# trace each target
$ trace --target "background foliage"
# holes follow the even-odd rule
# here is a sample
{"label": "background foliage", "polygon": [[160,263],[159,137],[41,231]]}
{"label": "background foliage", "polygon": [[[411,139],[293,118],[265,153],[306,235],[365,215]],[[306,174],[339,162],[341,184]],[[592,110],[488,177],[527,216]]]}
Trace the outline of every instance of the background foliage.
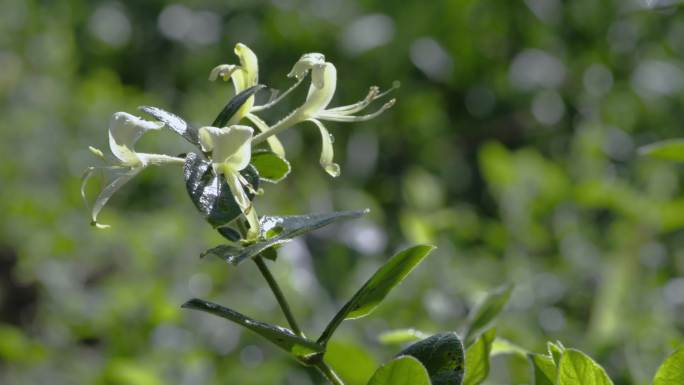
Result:
{"label": "background foliage", "polygon": [[[324,52],[340,71],[338,102],[356,101],[371,83],[386,88],[399,79],[398,105],[376,120],[351,126],[330,124],[343,174],[333,181],[318,167],[318,135],[314,126],[301,126],[282,135],[294,173],[258,202],[260,213],[278,215],[371,207],[368,216],[287,244],[274,270],[308,329],[321,330],[337,308],[390,254],[409,243],[428,242],[440,247],[367,321],[345,323],[331,345],[330,359],[350,385],[366,383],[378,362],[387,362],[396,350],[377,343],[376,335],[389,329],[412,326],[430,332],[454,330],[485,291],[511,281],[515,286],[509,307],[497,323],[497,334],[535,351],[544,351],[547,338],[582,349],[604,365],[616,384],[647,384],[661,361],[681,342],[684,329],[684,204],[681,165],[638,157],[635,148],[659,139],[682,136],[684,72],[684,14],[677,5],[647,7],[644,1],[547,0],[503,1],[272,0],[268,1],[29,1],[0,1],[0,154],[0,384],[105,384],[318,384],[321,380],[254,336],[216,317],[180,310],[179,305],[192,296],[211,299],[257,318],[284,323],[253,265],[235,268],[215,259],[198,260],[199,253],[219,240],[187,199],[179,169],[148,169],[116,195],[103,213],[103,222],[114,225],[109,231],[93,231],[78,193],[80,174],[93,161],[86,146],[106,147],[107,120],[114,111],[135,112],[138,105],[158,105],[199,124],[211,121],[232,93],[229,84],[207,82],[209,68],[233,60],[232,45],[244,41],[260,56],[261,82],[280,90],[291,84],[284,76],[303,52]],[[487,385],[530,383],[529,365],[522,359],[506,356],[495,358]],[[172,133],[145,136],[138,149],[187,151]],[[274,117],[296,106],[284,104]]]}

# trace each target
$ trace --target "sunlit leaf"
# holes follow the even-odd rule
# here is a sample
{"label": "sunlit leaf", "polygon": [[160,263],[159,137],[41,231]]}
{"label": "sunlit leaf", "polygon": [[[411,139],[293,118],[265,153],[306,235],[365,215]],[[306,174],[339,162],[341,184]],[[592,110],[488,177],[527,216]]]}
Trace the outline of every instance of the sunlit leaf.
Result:
{"label": "sunlit leaf", "polygon": [[143,112],[147,113],[166,125],[167,127],[183,137],[189,142],[195,145],[199,145],[199,141],[197,131],[197,129],[187,124],[187,122],[174,114],[157,107],[149,106],[140,106],[139,109]]}
{"label": "sunlit leaf", "polygon": [[226,125],[230,119],[250,97],[265,87],[264,85],[257,85],[246,89],[233,97],[226,105],[218,115],[212,124],[213,127],[218,127],[220,128],[226,126]]}
{"label": "sunlit leaf", "polygon": [[253,151],[251,159],[251,163],[257,170],[261,179],[268,182],[277,183],[286,177],[290,172],[291,167],[288,161],[271,151],[262,149]]}
{"label": "sunlit leaf", "polygon": [[431,385],[426,369],[416,358],[408,356],[403,356],[397,358],[382,366],[375,372],[368,385]]}
{"label": "sunlit leaf", "polygon": [[332,319],[317,342],[324,344],[328,341],[338,326],[346,319],[352,319],[364,317],[372,312],[392,289],[404,279],[434,248],[434,246],[426,245],[420,245],[411,247],[396,254],[377,270],[374,274],[355,294]]}
{"label": "sunlit leaf", "polygon": [[365,385],[374,372],[378,365],[374,357],[366,350],[362,346],[350,341],[331,341],[327,347],[325,355],[325,361],[332,366],[344,381],[346,385]]}
{"label": "sunlit leaf", "polygon": [[495,356],[495,355],[512,354],[518,355],[521,357],[526,358],[529,353],[529,351],[508,340],[500,338],[496,338],[493,343],[490,355]]}
{"label": "sunlit leaf", "polygon": [[377,338],[381,343],[389,345],[396,344],[401,344],[409,342],[413,342],[419,340],[424,339],[429,337],[429,335],[425,333],[415,329],[409,328],[411,329],[401,329],[391,330],[383,333]]}
{"label": "sunlit leaf", "polygon": [[684,347],[682,347],[669,356],[657,371],[653,381],[653,385],[679,385],[684,384]]}
{"label": "sunlit leaf", "polygon": [[463,346],[458,336],[452,332],[440,333],[415,343],[399,353],[399,356],[406,355],[414,357],[420,361],[427,370],[431,381],[432,385],[460,385],[463,380],[465,367],[464,362],[465,360]]}
{"label": "sunlit leaf", "polygon": [[656,158],[674,161],[684,161],[684,139],[671,139],[658,142],[639,148],[639,154],[651,157]]}
{"label": "sunlit leaf", "polygon": [[479,333],[486,329],[502,310],[509,300],[513,287],[512,285],[507,285],[489,293],[482,303],[481,303],[470,313],[468,322],[466,326],[465,335],[464,339],[466,346],[470,346]]}
{"label": "sunlit leaf", "polygon": [[220,245],[204,252],[201,256],[214,255],[225,260],[230,263],[236,265],[245,260],[263,252],[270,248],[287,242],[296,237],[326,226],[341,220],[360,217],[368,212],[368,210],[360,210],[356,211],[351,211],[337,212],[322,214],[313,214],[293,216],[265,216],[260,219],[261,228],[262,232],[260,240],[248,246],[234,245]]}
{"label": "sunlit leaf", "polygon": [[291,330],[252,319],[234,310],[206,301],[198,299],[192,299],[181,306],[185,308],[203,311],[229,320],[255,332],[281,348],[297,356],[302,356],[314,353],[322,352],[324,348],[313,341],[308,340],[294,334]]}
{"label": "sunlit leaf", "polygon": [[561,342],[557,341],[556,343],[551,342],[547,342],[547,347],[549,356],[554,360],[555,365],[559,365],[562,355],[565,350],[565,348]]}
{"label": "sunlit leaf", "polygon": [[612,385],[613,383],[608,376],[603,368],[582,352],[574,349],[566,349],[561,357],[558,369],[558,378],[557,385]]}
{"label": "sunlit leaf", "polygon": [[496,330],[492,328],[480,335],[480,337],[467,349],[465,363],[465,376],[463,380],[463,385],[479,385],[487,378],[490,368],[490,356],[492,345],[496,335]]}
{"label": "sunlit leaf", "polygon": [[[189,153],[186,157],[183,173],[186,183],[186,188],[193,202],[199,211],[203,213],[209,223],[216,227],[221,226],[230,222],[242,214],[241,210],[234,198],[223,176],[216,175],[213,170],[209,161],[203,159],[199,154]],[[259,181],[258,173],[252,166],[240,172],[254,189],[258,189]],[[251,200],[254,196],[248,192],[248,196]]]}

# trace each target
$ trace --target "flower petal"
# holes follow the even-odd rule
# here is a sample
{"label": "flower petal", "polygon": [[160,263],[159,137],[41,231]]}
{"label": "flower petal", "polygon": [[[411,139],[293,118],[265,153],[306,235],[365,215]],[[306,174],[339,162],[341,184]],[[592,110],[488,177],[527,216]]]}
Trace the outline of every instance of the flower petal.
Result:
{"label": "flower petal", "polygon": [[304,78],[307,74],[310,69],[315,65],[323,64],[325,61],[325,55],[318,53],[308,53],[303,55],[294,65],[290,72],[288,73],[287,77],[294,77],[300,80]]}
{"label": "flower petal", "polygon": [[[268,145],[274,153],[283,158],[285,157],[285,151],[283,146],[279,139],[275,135],[267,138]],[[267,132],[270,128],[261,118],[254,114],[250,113],[246,115],[247,119],[251,121],[261,132]]]}
{"label": "flower petal", "polygon": [[140,165],[141,161],[134,151],[133,146],[145,131],[162,129],[164,123],[148,121],[122,111],[113,114],[110,120],[109,133],[109,137],[110,149],[114,156],[120,160],[123,165],[128,166]]}
{"label": "flower petal", "polygon": [[244,85],[243,90],[258,84],[258,58],[251,49],[242,43],[237,43],[234,49],[234,53],[239,57],[244,78],[243,79]]}
{"label": "flower petal", "polygon": [[227,183],[233,195],[236,202],[241,209],[249,224],[250,228],[247,235],[247,239],[250,240],[256,239],[259,233],[259,223],[258,216],[251,202],[247,196],[241,183],[239,173],[224,164],[224,166],[222,171],[225,177]]}
{"label": "flower petal", "polygon": [[239,171],[245,168],[249,164],[251,153],[251,142],[253,130],[250,126],[234,125],[228,127],[220,128],[208,126],[199,129],[200,142],[205,151],[212,151],[212,158],[214,163],[223,163],[227,165],[234,171]]}
{"label": "flower petal", "polygon": [[210,73],[209,78],[210,81],[214,81],[218,79],[219,75],[224,81],[227,81],[235,71],[239,69],[239,67],[235,65],[226,64],[222,64],[213,68]]}
{"label": "flower petal", "polygon": [[312,122],[319,128],[321,134],[322,144],[322,149],[320,159],[320,163],[327,173],[333,177],[336,177],[340,175],[340,169],[339,165],[333,162],[334,153],[333,146],[333,138],[326,128],[319,120],[315,119],[308,119]]}
{"label": "flower petal", "polygon": [[312,67],[312,80],[305,103],[297,111],[307,118],[312,117],[317,113],[325,109],[330,102],[335,92],[336,88],[337,73],[335,66],[331,63],[327,62],[323,64],[318,64]]}
{"label": "flower petal", "polygon": [[[91,210],[91,224],[99,228],[106,228],[110,226],[104,225],[97,222],[97,218],[100,212],[114,193],[115,193],[124,185],[139,173],[145,167],[137,167],[132,169],[127,169],[122,172],[99,193]],[[82,177],[81,194],[88,207],[85,191],[85,188],[92,175],[98,168],[94,167],[90,167]],[[120,169],[117,167],[109,167],[103,169]]]}

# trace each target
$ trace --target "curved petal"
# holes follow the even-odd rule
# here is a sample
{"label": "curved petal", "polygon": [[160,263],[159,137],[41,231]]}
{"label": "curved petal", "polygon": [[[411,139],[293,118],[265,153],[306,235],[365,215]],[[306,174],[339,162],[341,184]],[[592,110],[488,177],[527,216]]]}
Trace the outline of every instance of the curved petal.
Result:
{"label": "curved petal", "polygon": [[210,81],[214,81],[221,77],[225,81],[231,78],[232,74],[240,68],[236,65],[222,64],[213,68],[210,73],[209,78]]}
{"label": "curved petal", "polygon": [[335,177],[340,176],[340,169],[339,165],[333,162],[334,153],[333,146],[333,141],[334,141],[332,136],[321,122],[315,119],[309,119],[309,121],[313,122],[319,129],[321,135],[322,143],[322,147],[320,159],[320,164],[330,176]]}
{"label": "curved petal", "polygon": [[337,73],[335,66],[331,63],[327,62],[323,64],[318,64],[312,67],[312,80],[305,103],[297,111],[308,118],[313,116],[320,111],[324,110],[330,102],[335,92],[336,88]]}
{"label": "curved petal", "polygon": [[[266,139],[272,151],[279,156],[285,158],[285,151],[283,146],[279,139],[274,135]],[[271,129],[269,127],[259,116],[250,113],[246,115],[247,119],[251,121],[261,132],[265,132]]]}
{"label": "curved petal", "polygon": [[288,73],[287,77],[294,77],[300,80],[304,78],[307,74],[310,69],[315,65],[321,64],[325,63],[325,55],[318,53],[308,53],[303,55],[294,65],[290,72]]}
{"label": "curved petal", "polygon": [[250,126],[234,125],[228,127],[220,128],[208,126],[199,129],[199,134],[200,142],[205,151],[212,151],[212,159],[215,164],[221,163],[225,164],[235,171],[243,170],[249,163],[251,155],[251,142],[253,130]]}
{"label": "curved petal", "polygon": [[250,228],[247,234],[247,239],[250,240],[256,239],[259,233],[259,223],[258,216],[251,202],[247,196],[240,181],[240,176],[238,172],[230,168],[223,165],[223,174],[236,202],[245,216],[249,224]]}
{"label": "curved petal", "polygon": [[133,147],[145,131],[161,129],[165,123],[147,121],[136,116],[123,112],[118,112],[113,114],[110,120],[109,133],[109,139],[110,149],[114,156],[120,160],[123,165],[128,166],[134,166],[139,165],[143,162],[136,154]]}
{"label": "curved petal", "polygon": [[238,57],[240,61],[243,74],[243,82],[244,86],[243,90],[258,84],[258,58],[250,48],[241,43],[237,43],[234,49],[234,52]]}
{"label": "curved petal", "polygon": [[[110,198],[124,185],[139,173],[145,167],[138,167],[131,169],[127,169],[120,174],[101,191],[96,199],[91,211],[91,224],[99,228],[108,228],[109,226],[97,222],[97,217]],[[82,177],[81,194],[87,206],[88,204],[85,193],[85,188],[88,181],[97,168],[91,166]],[[107,168],[110,169],[118,169],[116,168]]]}

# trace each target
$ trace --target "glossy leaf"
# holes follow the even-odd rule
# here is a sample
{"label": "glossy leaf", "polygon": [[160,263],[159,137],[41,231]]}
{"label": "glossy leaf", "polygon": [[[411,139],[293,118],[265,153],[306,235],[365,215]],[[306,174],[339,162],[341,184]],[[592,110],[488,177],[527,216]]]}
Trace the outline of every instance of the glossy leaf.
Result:
{"label": "glossy leaf", "polygon": [[432,385],[460,385],[463,380],[465,367],[464,366],[465,357],[462,343],[456,333],[449,332],[447,333],[440,333],[415,343],[402,351],[398,356],[405,355],[414,357],[421,362],[428,372]]}
{"label": "glossy leaf", "polygon": [[408,356],[403,356],[397,358],[382,366],[375,372],[368,385],[431,385],[426,368],[415,358]]}
{"label": "glossy leaf", "polygon": [[465,363],[465,376],[463,380],[463,385],[479,385],[487,378],[490,368],[490,356],[492,347],[496,334],[496,330],[492,328],[482,334],[475,342],[472,346],[467,349]]}
{"label": "glossy leaf", "polygon": [[554,385],[556,380],[558,371],[554,360],[551,356],[540,354],[529,354],[528,358],[532,366],[534,378],[534,385]]}
{"label": "glossy leaf", "polygon": [[296,237],[307,233],[341,220],[360,217],[368,212],[368,210],[359,210],[357,211],[349,211],[320,214],[314,214],[294,216],[264,216],[260,220],[262,234],[260,240],[255,243],[246,246],[236,245],[220,245],[204,252],[201,256],[214,255],[225,260],[230,263],[236,265],[245,260],[263,252],[270,248],[287,242]]}
{"label": "glossy leaf", "polygon": [[199,145],[198,133],[196,129],[190,126],[181,118],[174,114],[157,107],[149,106],[140,106],[139,109],[143,112],[147,113],[166,125],[167,127],[183,137],[189,142],[195,145]]}
{"label": "glossy leaf", "polygon": [[391,330],[383,333],[377,338],[381,343],[389,345],[396,344],[401,344],[409,342],[412,342],[427,338],[429,337],[429,335],[416,329],[411,328],[409,329],[401,329]]}
{"label": "glossy leaf", "polygon": [[639,154],[651,157],[656,158],[674,161],[684,161],[684,139],[671,139],[658,142],[639,148]]}
{"label": "glossy leaf", "polygon": [[291,169],[290,164],[287,160],[279,156],[272,151],[260,149],[252,152],[251,163],[257,170],[262,180],[272,183],[276,183],[284,179],[289,174]]}
{"label": "glossy leaf", "polygon": [[612,385],[613,383],[608,376],[603,368],[582,352],[574,349],[566,349],[561,357],[558,369],[558,376],[557,385]]}
{"label": "glossy leaf", "polygon": [[684,384],[684,347],[682,347],[669,356],[657,371],[653,381],[653,385],[679,385]]}
{"label": "glossy leaf", "polygon": [[291,330],[252,319],[234,310],[206,301],[198,299],[192,299],[181,306],[184,308],[203,311],[229,320],[255,332],[281,348],[297,356],[304,356],[309,354],[322,352],[324,348],[313,341],[308,340],[294,334]]}
{"label": "glossy leaf", "polygon": [[323,332],[318,342],[324,344],[328,341],[338,326],[346,319],[354,319],[363,317],[371,313],[394,287],[402,281],[434,248],[434,246],[426,245],[420,245],[411,247],[396,254],[388,261],[376,271],[374,275],[368,280],[342,308],[334,317]]}
{"label": "glossy leaf", "polygon": [[[204,160],[201,156],[190,152],[186,157],[184,168],[184,176],[186,183],[186,188],[193,202],[199,211],[203,213],[210,224],[215,227],[227,224],[242,214],[240,208],[235,201],[229,187],[222,176],[217,176],[214,172],[209,161]],[[259,184],[258,174],[252,166],[240,172],[256,191]],[[248,193],[249,198],[253,199],[253,194]]]}
{"label": "glossy leaf", "polygon": [[487,328],[503,309],[510,297],[513,287],[512,285],[507,285],[489,293],[482,303],[475,308],[469,315],[469,320],[466,326],[465,339],[466,346],[470,346],[474,340],[481,332]]}
{"label": "glossy leaf", "polygon": [[264,85],[257,85],[246,89],[233,97],[226,105],[218,115],[212,124],[213,127],[222,127],[226,126],[231,117],[235,114],[249,98],[259,91],[265,87]]}

